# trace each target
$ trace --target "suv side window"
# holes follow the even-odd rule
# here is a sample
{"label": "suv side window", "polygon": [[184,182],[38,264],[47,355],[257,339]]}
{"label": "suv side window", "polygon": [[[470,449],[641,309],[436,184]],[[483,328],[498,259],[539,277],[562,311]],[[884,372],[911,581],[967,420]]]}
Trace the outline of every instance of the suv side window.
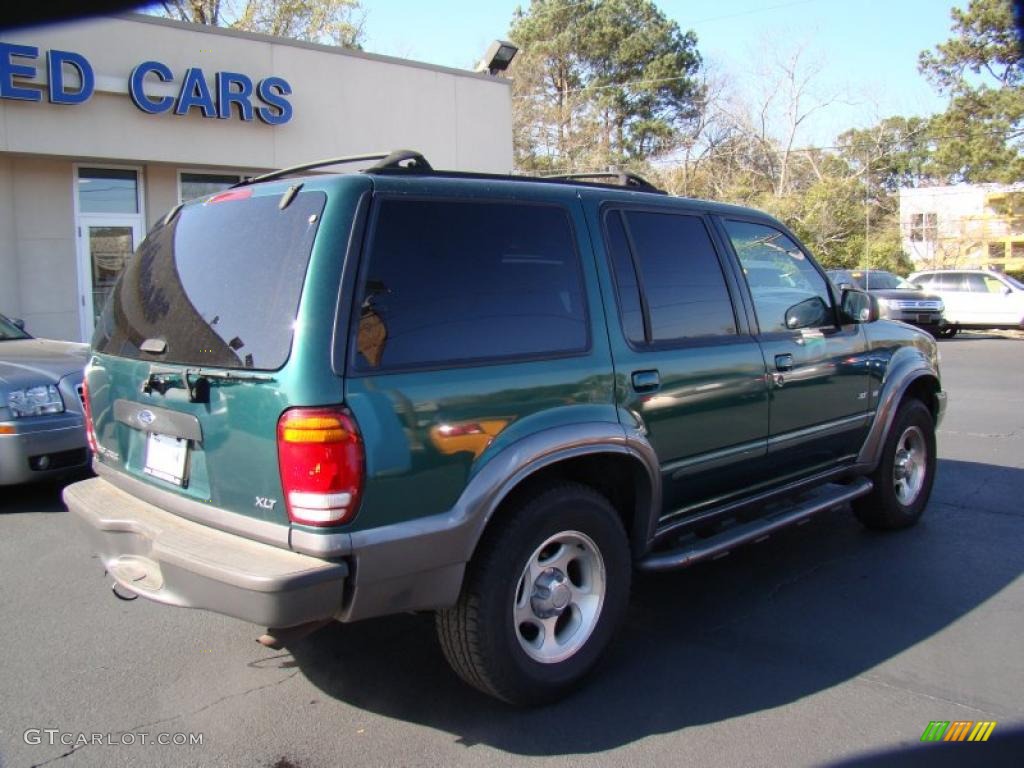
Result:
{"label": "suv side window", "polygon": [[825,280],[793,240],[781,231],[767,225],[738,220],[724,220],[723,224],[739,259],[752,295],[761,333],[788,332],[785,318],[787,310],[803,301],[816,297],[820,299],[828,310],[826,314],[827,320],[817,327],[832,327],[831,297]]}
{"label": "suv side window", "polygon": [[701,216],[661,212],[611,210],[606,216],[608,247],[615,276],[624,332],[631,343],[639,345],[677,342],[698,338],[737,334],[736,320],[721,265]]}
{"label": "suv side window", "polygon": [[590,346],[581,265],[567,211],[558,206],[490,202],[384,199],[377,203],[368,252],[364,260],[356,299],[359,315],[354,361],[356,370],[364,371],[464,363],[497,359],[579,353]]}

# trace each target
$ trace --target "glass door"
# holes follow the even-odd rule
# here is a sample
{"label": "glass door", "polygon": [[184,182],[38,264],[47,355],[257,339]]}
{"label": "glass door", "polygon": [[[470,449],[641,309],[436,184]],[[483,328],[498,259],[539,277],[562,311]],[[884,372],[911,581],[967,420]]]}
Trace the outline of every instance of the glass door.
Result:
{"label": "glass door", "polygon": [[81,227],[82,247],[88,259],[89,284],[83,313],[88,320],[90,334],[118,277],[129,262],[141,239],[141,223],[137,221],[118,221],[112,217],[110,221],[94,220],[91,216]]}
{"label": "glass door", "polygon": [[80,303],[80,321],[82,340],[89,341],[97,320],[118,277],[130,261],[144,235],[140,177],[139,169],[102,167],[78,167],[76,171],[76,203],[79,267]]}

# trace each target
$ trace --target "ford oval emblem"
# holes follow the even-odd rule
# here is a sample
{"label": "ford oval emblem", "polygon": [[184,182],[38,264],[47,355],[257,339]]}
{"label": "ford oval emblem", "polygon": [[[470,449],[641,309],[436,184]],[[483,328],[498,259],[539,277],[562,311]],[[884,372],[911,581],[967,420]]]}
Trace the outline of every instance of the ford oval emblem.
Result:
{"label": "ford oval emblem", "polygon": [[148,426],[154,422],[156,417],[152,411],[148,410],[142,410],[137,413],[137,418],[140,423],[145,426]]}

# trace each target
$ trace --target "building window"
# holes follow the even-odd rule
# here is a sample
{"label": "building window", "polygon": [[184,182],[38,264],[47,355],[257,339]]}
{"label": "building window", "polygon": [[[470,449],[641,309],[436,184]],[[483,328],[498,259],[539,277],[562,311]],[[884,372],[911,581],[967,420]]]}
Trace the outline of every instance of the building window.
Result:
{"label": "building window", "polygon": [[1011,248],[1010,257],[1014,259],[1019,259],[1024,258],[1024,242],[1015,241],[1011,243]]}
{"label": "building window", "polygon": [[1005,244],[1001,242],[989,242],[987,245],[988,260],[990,261],[1003,260],[1005,253]]}
{"label": "building window", "polygon": [[78,200],[80,213],[102,213],[135,214],[139,213],[138,184],[138,173],[134,170],[105,168],[89,168],[83,167],[78,169]]}
{"label": "building window", "polygon": [[243,178],[240,174],[185,172],[181,172],[179,184],[179,200],[182,202],[223,191],[236,184]]}
{"label": "building window", "polygon": [[937,238],[937,213],[921,213],[911,215],[910,240],[917,242],[934,242]]}

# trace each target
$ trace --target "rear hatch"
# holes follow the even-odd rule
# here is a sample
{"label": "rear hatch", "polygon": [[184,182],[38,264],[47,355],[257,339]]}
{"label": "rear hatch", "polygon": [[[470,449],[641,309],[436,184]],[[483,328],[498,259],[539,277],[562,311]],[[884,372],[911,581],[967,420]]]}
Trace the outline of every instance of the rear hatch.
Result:
{"label": "rear hatch", "polygon": [[[222,509],[277,523],[288,523],[278,470],[276,432],[279,415],[291,405],[341,401],[342,384],[330,371],[330,343],[341,268],[336,248],[347,238],[352,216],[329,202],[327,182],[261,184],[228,191],[185,206],[151,231],[117,284],[97,324],[93,340],[94,356],[87,371],[87,386],[100,463],[143,482]],[[320,345],[316,369],[297,374],[300,347]],[[300,310],[320,300],[321,323],[302,323]],[[304,291],[307,272],[318,274],[314,289]],[[322,254],[318,269],[313,243]]]}

